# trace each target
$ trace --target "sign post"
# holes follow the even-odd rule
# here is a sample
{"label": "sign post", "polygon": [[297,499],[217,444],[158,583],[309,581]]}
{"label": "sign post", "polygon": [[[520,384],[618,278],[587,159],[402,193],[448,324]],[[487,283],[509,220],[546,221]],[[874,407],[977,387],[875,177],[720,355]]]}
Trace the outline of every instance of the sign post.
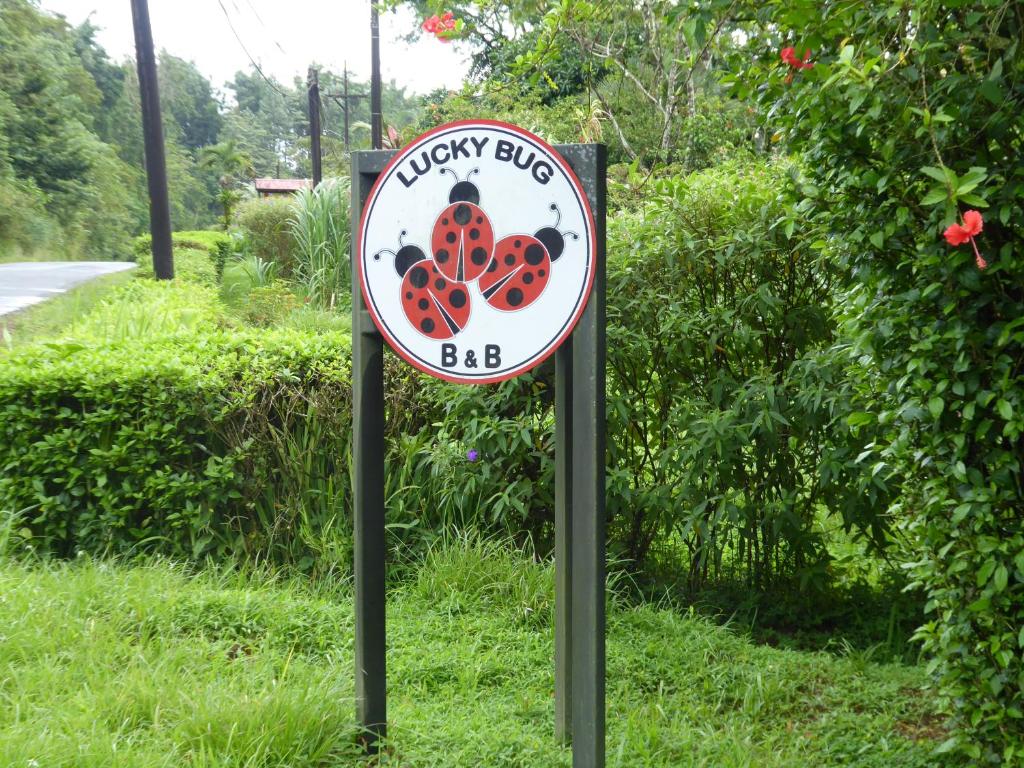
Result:
{"label": "sign post", "polygon": [[605,232],[606,152],[602,145],[549,145],[520,128],[490,121],[467,121],[443,126],[415,140],[399,152],[354,152],[352,182],[353,263],[353,492],[355,537],[356,663],[357,715],[367,750],[375,753],[386,734],[386,685],[383,347],[385,340],[400,357],[428,374],[458,383],[491,383],[519,376],[554,355],[556,374],[556,543],[555,734],[572,742],[575,768],[604,768],[605,712]]}

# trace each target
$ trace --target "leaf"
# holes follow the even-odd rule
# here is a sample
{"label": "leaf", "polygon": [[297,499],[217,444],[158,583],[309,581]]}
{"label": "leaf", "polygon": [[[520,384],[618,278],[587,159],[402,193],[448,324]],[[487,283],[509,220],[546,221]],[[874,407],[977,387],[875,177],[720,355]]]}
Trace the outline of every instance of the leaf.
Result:
{"label": "leaf", "polygon": [[1013,407],[1006,399],[1000,399],[997,403],[997,411],[1002,418],[1008,421],[1013,417]]}
{"label": "leaf", "polygon": [[945,407],[944,399],[936,396],[931,398],[928,402],[928,408],[934,420],[939,419]]}
{"label": "leaf", "polygon": [[923,173],[929,176],[943,184],[947,184],[949,182],[945,172],[941,169],[933,166],[925,166],[920,169],[922,173]]}
{"label": "leaf", "polygon": [[1001,592],[1006,589],[1008,581],[1008,571],[1004,564],[1000,564],[996,569],[994,574],[993,581],[997,592]]}
{"label": "leaf", "polygon": [[921,201],[921,205],[934,205],[940,203],[944,203],[949,197],[948,191],[944,188],[938,187],[934,187]]}

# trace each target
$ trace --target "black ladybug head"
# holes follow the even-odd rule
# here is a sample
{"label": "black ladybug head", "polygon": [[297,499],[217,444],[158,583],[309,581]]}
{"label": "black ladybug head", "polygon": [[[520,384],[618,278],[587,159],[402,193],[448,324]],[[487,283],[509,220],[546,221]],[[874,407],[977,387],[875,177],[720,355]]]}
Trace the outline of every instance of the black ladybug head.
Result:
{"label": "black ladybug head", "polygon": [[559,207],[553,202],[549,208],[556,213],[556,220],[553,226],[543,228],[535,233],[535,237],[544,245],[548,252],[552,261],[556,260],[562,255],[565,246],[564,235],[570,235],[574,240],[578,240],[579,236],[574,232],[568,232],[562,233],[557,228],[561,217]]}
{"label": "black ladybug head", "polygon": [[466,180],[460,180],[455,172],[447,167],[440,168],[441,173],[449,173],[456,178],[456,183],[451,190],[449,196],[449,204],[453,204],[463,202],[478,205],[480,200],[480,194],[478,188],[473,183],[469,181],[469,177],[476,173],[480,172],[478,168],[472,169],[467,175]]}
{"label": "black ladybug head", "polygon": [[400,249],[396,252],[390,249],[384,249],[374,255],[374,260],[379,261],[382,253],[391,253],[395,258],[395,267],[396,271],[400,277],[404,276],[411,266],[420,261],[426,258],[422,249],[414,245],[406,245],[402,244],[402,238],[407,234],[407,230],[402,230],[399,237]]}

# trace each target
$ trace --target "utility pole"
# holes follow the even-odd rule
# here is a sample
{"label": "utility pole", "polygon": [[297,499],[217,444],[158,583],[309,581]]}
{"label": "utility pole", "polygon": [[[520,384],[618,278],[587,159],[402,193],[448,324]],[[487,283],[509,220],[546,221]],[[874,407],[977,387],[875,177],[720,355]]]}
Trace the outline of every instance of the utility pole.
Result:
{"label": "utility pole", "polygon": [[346,61],[344,68],[343,91],[342,97],[344,102],[343,113],[344,111],[344,142],[346,154],[350,152],[350,105],[349,80]]}
{"label": "utility pole", "polygon": [[308,71],[308,81],[309,127],[310,133],[313,182],[314,190],[321,182],[322,176],[320,94],[318,72],[312,65]]}
{"label": "utility pole", "polygon": [[381,92],[380,42],[378,9],[376,3],[371,2],[371,76],[370,91],[372,148],[378,150],[382,148],[382,117]]}
{"label": "utility pole", "polygon": [[342,108],[344,119],[344,144],[346,153],[350,151],[350,132],[351,116],[353,112],[353,105],[361,99],[369,98],[367,94],[356,94],[350,93],[349,86],[349,78],[346,61],[345,65],[343,81],[341,94],[333,93],[324,94],[333,100]]}
{"label": "utility pole", "polygon": [[166,162],[154,47],[148,5],[148,0],[131,0],[143,123],[146,168],[150,203],[150,224],[154,273],[157,279],[173,279],[174,273]]}

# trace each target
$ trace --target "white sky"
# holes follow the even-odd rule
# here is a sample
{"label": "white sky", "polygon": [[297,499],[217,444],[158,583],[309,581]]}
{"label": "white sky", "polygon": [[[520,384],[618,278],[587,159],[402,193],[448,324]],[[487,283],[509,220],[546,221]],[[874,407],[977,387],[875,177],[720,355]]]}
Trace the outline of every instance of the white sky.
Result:
{"label": "white sky", "polygon": [[[369,0],[221,0],[242,43],[267,74],[290,85],[294,76],[301,75],[304,81],[308,66],[314,62],[340,74],[346,59],[351,72],[362,81],[370,79]],[[249,60],[233,33],[218,0],[149,0],[156,50],[164,49],[181,58],[193,61],[219,92],[238,69],[249,69]],[[424,93],[439,87],[459,88],[469,65],[451,44],[442,43],[427,34],[411,46],[399,39],[421,22],[408,9],[381,14],[381,60],[384,81],[392,79],[412,92]],[[96,38],[116,62],[135,55],[130,0],[40,0],[41,8],[64,16],[76,26],[92,14],[92,22],[101,29]]]}

